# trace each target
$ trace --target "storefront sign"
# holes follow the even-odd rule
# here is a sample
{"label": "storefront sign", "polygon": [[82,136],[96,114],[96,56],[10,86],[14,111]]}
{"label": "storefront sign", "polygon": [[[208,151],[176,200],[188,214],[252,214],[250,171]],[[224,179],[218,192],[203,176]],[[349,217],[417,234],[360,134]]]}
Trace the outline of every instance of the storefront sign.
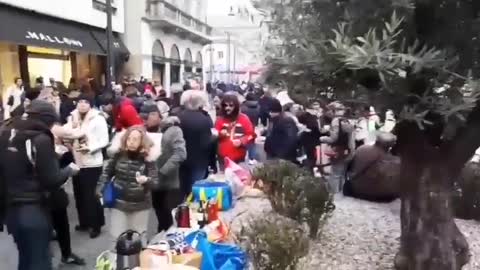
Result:
{"label": "storefront sign", "polygon": [[30,31],[27,31],[26,38],[29,39],[37,40],[42,41],[59,44],[64,44],[75,47],[82,48],[83,46],[82,42],[77,40],[65,37],[51,36],[43,33],[39,33]]}

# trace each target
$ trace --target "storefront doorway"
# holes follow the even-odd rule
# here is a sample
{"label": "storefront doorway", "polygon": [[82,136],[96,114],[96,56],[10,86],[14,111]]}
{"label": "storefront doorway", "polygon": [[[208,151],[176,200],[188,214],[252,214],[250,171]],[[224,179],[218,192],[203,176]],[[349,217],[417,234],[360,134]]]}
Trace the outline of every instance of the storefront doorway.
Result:
{"label": "storefront doorway", "polygon": [[156,40],[154,44],[152,50],[152,80],[155,86],[156,85],[160,85],[164,86],[165,80],[164,76],[165,72],[165,63],[167,62],[163,45],[160,40]]}
{"label": "storefront doorway", "polygon": [[187,73],[189,77],[190,76],[192,75],[193,68],[193,64],[192,55],[190,49],[186,49],[184,56],[184,62],[183,60],[185,67],[185,73]]}
{"label": "storefront doorway", "polygon": [[176,83],[180,83],[180,73],[181,67],[180,69],[181,62],[180,55],[178,47],[175,44],[171,47],[170,54],[171,69],[170,78],[171,84]]}
{"label": "storefront doorway", "polygon": [[28,65],[30,86],[34,86],[35,79],[39,77],[43,77],[46,84],[48,86],[50,77],[57,81],[63,82],[66,86],[72,76],[72,65],[70,57],[70,53],[62,50],[46,48],[33,47],[29,46],[27,49],[28,55]]}

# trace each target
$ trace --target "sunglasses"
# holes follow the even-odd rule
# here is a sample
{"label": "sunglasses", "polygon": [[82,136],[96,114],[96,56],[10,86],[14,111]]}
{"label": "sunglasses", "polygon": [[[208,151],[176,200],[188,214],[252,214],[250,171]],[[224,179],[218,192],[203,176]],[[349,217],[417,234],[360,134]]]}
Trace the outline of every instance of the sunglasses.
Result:
{"label": "sunglasses", "polygon": [[227,107],[232,108],[236,107],[235,106],[234,104],[222,104],[222,107],[227,108]]}

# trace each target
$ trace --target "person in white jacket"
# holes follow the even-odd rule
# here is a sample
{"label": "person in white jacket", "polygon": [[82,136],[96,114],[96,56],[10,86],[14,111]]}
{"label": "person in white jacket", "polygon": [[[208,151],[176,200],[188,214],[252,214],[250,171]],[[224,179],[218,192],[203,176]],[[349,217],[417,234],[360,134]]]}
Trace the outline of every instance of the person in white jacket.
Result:
{"label": "person in white jacket", "polygon": [[79,224],[74,228],[78,231],[90,231],[90,238],[96,238],[100,233],[101,228],[104,224],[104,216],[103,209],[96,194],[97,183],[102,173],[104,159],[102,151],[109,143],[109,136],[107,123],[101,112],[93,108],[93,100],[89,97],[85,95],[80,95],[78,99],[76,110],[72,112],[67,123],[64,127],[67,130],[79,130],[85,134],[82,138],[76,139],[71,143],[73,155],[76,164],[80,167],[80,171],[73,179],[74,195],[78,214]]}
{"label": "person in white jacket", "polygon": [[17,77],[14,80],[14,84],[6,90],[6,93],[4,94],[3,101],[4,115],[4,119],[7,119],[11,117],[15,110],[16,109],[21,105],[22,105],[22,100],[24,96],[23,82],[21,78]]}

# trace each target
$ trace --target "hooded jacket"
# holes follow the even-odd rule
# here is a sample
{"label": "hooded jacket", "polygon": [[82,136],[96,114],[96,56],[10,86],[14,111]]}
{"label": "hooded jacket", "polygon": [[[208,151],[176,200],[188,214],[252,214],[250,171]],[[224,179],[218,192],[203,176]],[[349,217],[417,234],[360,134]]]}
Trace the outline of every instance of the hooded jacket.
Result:
{"label": "hooded jacket", "polygon": [[135,125],[143,125],[143,121],[140,116],[136,108],[134,103],[131,99],[127,98],[122,98],[119,102],[115,109],[113,113],[115,121],[115,127],[117,131],[123,130]]}
{"label": "hooded jacket", "polygon": [[252,100],[248,100],[244,102],[241,107],[241,112],[247,115],[249,118],[253,126],[255,126],[258,124],[260,116],[260,106],[258,101]]}
{"label": "hooded jacket", "polygon": [[269,158],[276,159],[281,159],[296,162],[297,155],[298,137],[298,129],[296,124],[292,118],[283,114],[271,119],[271,126],[267,134],[264,147],[266,153]]}
{"label": "hooded jacket", "polygon": [[[102,149],[108,146],[109,142],[109,138],[108,127],[105,119],[101,113],[95,109],[90,109],[82,120],[80,114],[77,110],[73,111],[70,116],[66,125],[64,125],[65,130],[69,131],[80,130],[86,137],[85,143],[89,151],[85,153],[77,151],[73,151],[73,154],[75,162],[80,168],[86,168],[103,167],[103,158]],[[76,149],[81,146],[79,139],[75,139],[73,143],[73,148]]]}
{"label": "hooded jacket", "polygon": [[[140,155],[132,157],[120,150],[121,146],[121,138],[125,132],[121,132],[114,137],[111,145],[107,151],[112,157],[105,166],[97,188],[97,193],[101,193],[106,183],[114,177],[114,184],[115,188],[118,192],[118,196],[115,205],[116,209],[127,212],[132,212],[146,210],[151,208],[151,198],[150,191],[158,189],[159,185],[158,170],[156,162],[161,153],[161,148],[160,144],[161,138],[161,134],[151,133],[147,133],[154,144],[146,157]],[[148,177],[149,181],[142,185],[136,182],[136,176],[137,172]]]}
{"label": "hooded jacket", "polygon": [[[44,204],[46,199],[45,194],[50,191],[56,190],[65,183],[68,178],[72,174],[72,170],[68,167],[60,170],[54,147],[54,138],[47,125],[37,120],[29,119],[22,119],[18,118],[9,123],[1,128],[2,130],[0,137],[0,204],[14,205],[31,204]],[[27,141],[30,140],[30,157],[27,148]],[[0,224],[1,222],[1,212],[0,214]]]}
{"label": "hooded jacket", "polygon": [[[254,128],[248,116],[240,112],[234,120],[229,118],[223,117],[219,117],[216,122],[215,127],[219,135],[218,153],[221,158],[229,157],[233,162],[240,162],[244,160],[246,155],[246,147],[254,141],[256,136]],[[237,147],[233,144],[233,140],[241,140],[241,145]],[[226,131],[226,134],[222,134],[224,130]]]}
{"label": "hooded jacket", "polygon": [[177,117],[173,117],[168,117],[162,121],[161,126],[162,135],[161,144],[162,153],[161,154],[157,161],[157,165],[159,174],[159,190],[180,189],[179,169],[182,162],[186,160],[187,156],[185,141],[183,135],[183,133],[179,125],[180,121]]}

